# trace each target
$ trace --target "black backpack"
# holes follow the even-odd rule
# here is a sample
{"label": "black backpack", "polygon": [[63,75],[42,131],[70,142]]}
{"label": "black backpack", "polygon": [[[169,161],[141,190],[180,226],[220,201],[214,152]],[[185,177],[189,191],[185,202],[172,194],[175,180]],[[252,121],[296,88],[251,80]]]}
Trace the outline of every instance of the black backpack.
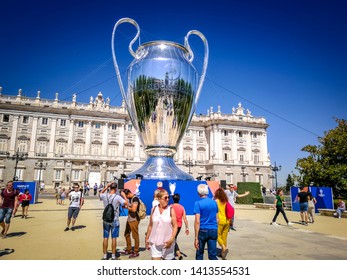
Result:
{"label": "black backpack", "polygon": [[[110,204],[109,200],[108,200],[108,204],[105,208],[103,212],[102,218],[104,222],[109,223],[113,223],[115,215],[115,212],[114,207],[112,203],[115,197],[115,195]],[[107,198],[108,199],[108,195]]]}

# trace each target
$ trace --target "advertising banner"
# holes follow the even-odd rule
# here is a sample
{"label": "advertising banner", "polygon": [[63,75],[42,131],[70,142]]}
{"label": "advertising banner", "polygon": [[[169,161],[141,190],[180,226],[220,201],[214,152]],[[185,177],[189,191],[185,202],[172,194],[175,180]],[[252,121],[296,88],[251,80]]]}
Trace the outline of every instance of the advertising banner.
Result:
{"label": "advertising banner", "polygon": [[219,186],[219,181],[197,181],[177,180],[142,180],[132,179],[125,182],[125,188],[130,190],[140,198],[145,204],[147,209],[146,209],[148,216],[151,212],[152,204],[154,192],[157,188],[157,183],[160,181],[162,182],[162,187],[167,191],[170,196],[169,204],[173,204],[173,195],[177,193],[180,194],[180,204],[184,206],[186,211],[187,215],[194,215],[194,205],[195,201],[200,200],[200,198],[197,192],[197,186],[200,184],[207,184],[209,187],[209,192],[208,196],[213,197],[214,192]]}
{"label": "advertising banner", "polygon": [[36,189],[36,182],[22,182],[14,181],[13,184],[14,189],[18,189],[21,193],[24,193],[25,190],[28,189],[30,194],[31,194],[32,198],[30,201],[30,204],[33,204],[37,202],[38,192],[38,186]]}
{"label": "advertising banner", "polygon": [[[318,213],[318,208],[329,209],[334,209],[333,198],[332,188],[328,187],[317,187],[313,186],[308,188],[308,189],[312,194],[315,198],[317,202],[315,205],[315,212]],[[296,201],[296,197],[299,191],[299,187],[297,187],[293,186],[292,188],[291,186],[291,193],[292,211],[295,211],[300,212],[300,208],[299,203],[300,202]]]}

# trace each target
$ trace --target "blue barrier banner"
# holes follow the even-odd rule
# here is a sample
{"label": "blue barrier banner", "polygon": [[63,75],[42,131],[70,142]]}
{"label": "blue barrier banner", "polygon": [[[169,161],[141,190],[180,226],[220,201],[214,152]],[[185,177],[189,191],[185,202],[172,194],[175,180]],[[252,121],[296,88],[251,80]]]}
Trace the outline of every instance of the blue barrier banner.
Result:
{"label": "blue barrier banner", "polygon": [[36,182],[22,182],[14,181],[13,184],[14,189],[18,189],[21,193],[24,193],[25,190],[28,189],[30,194],[31,194],[32,198],[30,201],[30,204],[33,204],[37,202],[37,196],[36,194],[37,190],[36,186]]}
{"label": "blue barrier banner", "polygon": [[[308,188],[309,190],[315,198],[317,202],[315,205],[315,212],[318,213],[318,208],[329,209],[334,209],[333,198],[332,188],[328,187],[317,187],[313,186]],[[298,201],[294,201],[299,191],[299,187],[291,187],[291,195],[292,207],[292,211],[295,211],[300,212],[300,208],[299,203]]]}
{"label": "blue barrier banner", "polygon": [[[157,183],[160,181],[162,182],[162,187],[167,191],[170,196],[169,204],[173,204],[173,195],[177,193],[180,194],[180,201],[179,203],[185,207],[186,213],[188,215],[194,215],[194,207],[195,201],[200,200],[200,198],[197,192],[197,186],[200,184],[205,184],[209,185],[209,197],[213,197],[214,190],[213,185],[219,186],[219,182],[215,181],[208,181],[210,182],[202,181],[167,180],[138,180],[133,179],[131,180],[126,180],[124,187],[131,190],[135,194],[143,201],[146,206],[147,215],[150,215],[152,206],[152,202],[154,198],[154,192],[157,188]],[[120,214],[124,216],[124,212]]]}

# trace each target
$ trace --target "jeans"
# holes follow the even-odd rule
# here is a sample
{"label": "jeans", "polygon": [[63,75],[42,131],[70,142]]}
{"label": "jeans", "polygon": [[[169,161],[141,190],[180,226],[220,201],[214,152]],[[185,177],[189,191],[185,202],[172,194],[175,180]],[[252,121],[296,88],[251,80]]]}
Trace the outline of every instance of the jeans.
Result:
{"label": "jeans", "polygon": [[345,210],[345,208],[342,208],[338,207],[337,210],[338,217],[342,217],[342,214]]}
{"label": "jeans", "polygon": [[12,208],[4,208],[0,209],[0,222],[3,222],[5,219],[5,223],[7,224],[10,224],[13,210]]}
{"label": "jeans", "polygon": [[119,222],[120,221],[116,220],[112,222],[114,223],[109,223],[103,222],[103,238],[109,238],[110,232],[112,238],[118,238],[119,236],[119,228],[120,230]]}
{"label": "jeans", "polygon": [[199,245],[199,249],[196,250],[196,260],[203,260],[204,251],[206,243],[207,243],[208,253],[208,259],[211,260],[217,260],[217,246],[218,230],[217,228],[215,229],[200,229],[199,232],[198,237]]}

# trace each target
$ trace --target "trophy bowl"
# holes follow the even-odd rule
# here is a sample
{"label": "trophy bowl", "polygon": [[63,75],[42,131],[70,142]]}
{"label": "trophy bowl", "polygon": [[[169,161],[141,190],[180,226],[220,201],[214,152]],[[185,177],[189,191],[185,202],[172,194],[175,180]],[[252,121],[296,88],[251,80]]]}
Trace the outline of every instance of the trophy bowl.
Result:
{"label": "trophy bowl", "polygon": [[[208,44],[203,34],[196,30],[191,31],[186,35],[184,46],[174,42],[162,40],[144,43],[134,52],[131,45],[136,41],[140,34],[139,25],[131,18],[122,18],[115,24],[112,36],[112,51],[114,64],[121,91],[132,123],[143,145],[145,152],[148,156],[146,161],[142,167],[128,174],[128,178],[136,178],[136,174],[141,174],[144,179],[189,180],[193,180],[193,177],[177,167],[173,158],[180,142],[191,121],[202,87],[206,72],[208,59]],[[114,47],[115,32],[118,26],[125,22],[130,23],[137,28],[137,33],[134,39],[130,42],[129,50],[134,59],[127,69],[127,81],[126,92],[124,89],[116,58]],[[189,36],[194,34],[201,38],[205,47],[205,54],[202,72],[199,80],[198,73],[192,63],[194,56],[188,42]]]}

